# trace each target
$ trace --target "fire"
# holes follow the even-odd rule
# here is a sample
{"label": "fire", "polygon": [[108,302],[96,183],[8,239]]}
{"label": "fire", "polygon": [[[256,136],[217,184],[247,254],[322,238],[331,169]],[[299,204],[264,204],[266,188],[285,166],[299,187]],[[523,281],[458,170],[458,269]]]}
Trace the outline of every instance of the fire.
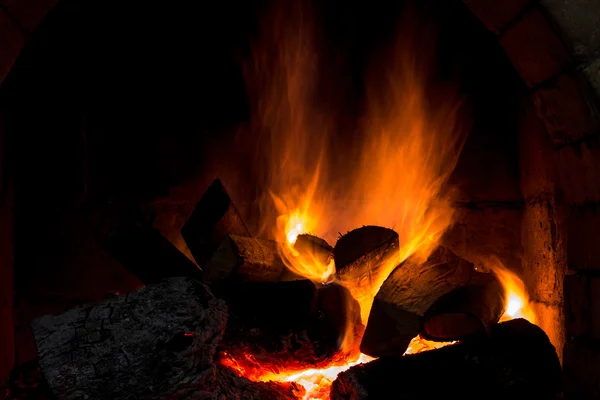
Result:
{"label": "fire", "polygon": [[281,243],[281,255],[289,270],[316,282],[329,282],[335,279],[335,265],[310,255],[299,255],[293,245],[299,233],[311,233],[333,243],[339,234],[364,225],[391,226],[400,236],[400,253],[371,275],[367,296],[359,300],[363,318],[368,315],[375,295],[391,271],[404,259],[415,254],[425,259],[437,245],[453,218],[452,198],[444,186],[458,159],[467,133],[458,124],[462,103],[455,90],[438,85],[436,94],[428,89],[434,76],[436,37],[417,23],[414,15],[410,15],[399,25],[401,29],[385,57],[374,62],[366,73],[367,115],[355,121],[358,134],[347,139],[333,135],[336,111],[320,102],[319,91],[324,82],[319,76],[319,43],[314,37],[306,2],[280,2],[263,26],[264,31],[254,49],[252,62],[246,68],[248,91],[254,104],[252,132],[257,136],[253,141],[258,145],[256,167],[269,194],[260,202],[262,231]]}
{"label": "fire", "polygon": [[505,311],[500,320],[502,322],[517,318],[522,318],[527,320],[532,323],[536,323],[536,316],[524,283],[516,274],[509,270],[496,258],[492,258],[490,265],[490,269],[497,276],[505,291]]}
{"label": "fire", "polygon": [[356,360],[348,362],[346,364],[339,366],[333,366],[323,369],[312,369],[291,375],[284,379],[287,382],[295,382],[305,387],[306,393],[302,400],[328,400],[330,397],[330,389],[333,382],[337,377],[339,373],[343,372],[356,365],[366,363],[376,359],[361,353],[360,357]]}
{"label": "fire", "polygon": [[[256,167],[269,194],[260,201],[262,230],[279,242],[282,259],[290,270],[317,283],[335,281],[335,265],[333,260],[324,261],[313,254],[301,254],[293,247],[299,234],[311,233],[333,244],[338,234],[365,225],[391,226],[400,236],[400,251],[372,273],[359,302],[363,324],[367,321],[374,297],[387,277],[398,264],[411,255],[427,258],[451,223],[453,216],[452,199],[445,185],[458,160],[467,132],[457,124],[462,103],[454,90],[432,93],[428,88],[435,74],[433,70],[436,39],[410,15],[400,26],[402,30],[386,57],[373,64],[366,77],[367,115],[355,121],[361,137],[337,137],[332,135],[334,111],[319,102],[319,91],[326,80],[318,79],[318,43],[313,36],[305,2],[278,2],[278,7],[262,26],[264,31],[253,54],[253,62],[246,67],[246,75],[251,104],[255,106],[251,131],[257,135],[253,140],[258,146]],[[259,380],[296,381],[307,389],[306,399],[327,399],[330,385],[339,372],[359,363],[370,361],[366,355],[324,369],[255,377]],[[421,340],[409,350],[415,352],[438,346]],[[343,350],[355,345],[347,334],[341,340]]]}
{"label": "fire", "polygon": [[243,376],[254,381],[266,382],[270,381],[283,382],[294,382],[300,385],[305,389],[305,393],[302,398],[304,400],[329,400],[330,396],[330,389],[333,382],[337,377],[339,373],[343,372],[356,365],[366,363],[376,359],[365,354],[361,354],[357,358],[336,363],[334,362],[330,366],[320,369],[310,369],[299,372],[294,372],[286,371],[279,373],[265,372],[255,375],[248,375],[245,370],[232,359],[228,357],[221,359],[221,363],[233,369]]}
{"label": "fire", "polygon": [[407,349],[404,354],[407,355],[420,353],[426,351],[437,349],[451,345],[457,343],[457,341],[447,342],[436,342],[427,340],[419,336],[417,336],[411,340]]}

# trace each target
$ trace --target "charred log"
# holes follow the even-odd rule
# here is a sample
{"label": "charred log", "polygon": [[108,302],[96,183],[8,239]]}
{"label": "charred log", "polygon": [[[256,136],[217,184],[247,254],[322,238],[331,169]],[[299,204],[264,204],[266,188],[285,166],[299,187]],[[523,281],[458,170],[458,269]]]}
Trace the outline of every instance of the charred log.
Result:
{"label": "charred log", "polygon": [[486,399],[498,400],[513,399],[525,400],[534,399],[556,399],[561,390],[561,368],[556,351],[543,331],[538,327],[522,319],[498,324],[492,328],[491,337],[483,336],[477,339],[439,349],[393,359],[379,359],[367,364],[356,366],[340,374],[332,386],[332,400],[350,399],[355,400],[367,399],[372,400],[394,398],[428,400],[452,398],[473,400]]}
{"label": "charred log", "polygon": [[348,233],[339,239],[334,249],[334,256],[337,274],[340,280],[350,291],[353,297],[362,303],[362,299],[372,299],[381,282],[377,282],[386,275],[384,269],[389,267],[388,263],[395,257],[399,255],[399,238],[397,233],[391,229],[375,226],[364,226]]}
{"label": "charred log", "polygon": [[361,346],[361,351],[366,354],[377,357],[399,357],[406,351],[411,339],[418,335],[421,328],[421,319],[437,299],[470,281],[474,270],[474,266],[443,247],[438,247],[424,263],[414,258],[409,258],[394,270],[384,282],[375,299],[368,321],[364,337]]}
{"label": "charred log", "polygon": [[227,316],[225,303],[215,298],[205,286],[186,278],[174,278],[158,285],[154,285],[92,305],[74,309],[56,316],[44,316],[32,324],[41,370],[54,396],[59,400],[84,398],[105,399],[127,399],[136,398],[153,399],[176,398],[192,398],[196,392],[216,387],[216,369],[213,360],[217,345],[225,330]]}
{"label": "charred log", "polygon": [[[244,372],[244,376],[263,376],[268,373],[276,374],[280,371],[300,370],[328,365],[332,360],[342,356],[341,349],[342,340],[347,334],[356,341],[362,333],[358,304],[353,300],[345,288],[333,284],[318,288],[310,280],[284,282],[253,282],[227,286],[222,294],[229,306],[230,318],[222,346],[221,362],[237,370]],[[353,351],[358,351],[357,345]]]}
{"label": "charred log", "polygon": [[205,283],[211,285],[229,278],[246,281],[259,281],[270,282],[278,280],[285,267],[279,252],[279,244],[275,241],[232,235],[227,235],[210,260],[205,264],[203,279]]}
{"label": "charred log", "polygon": [[463,340],[473,336],[489,332],[490,328],[499,321],[505,309],[505,299],[503,287],[493,274],[474,272],[473,280],[466,286],[462,286],[439,298],[430,308],[423,319],[423,328],[421,334],[424,338],[435,341],[448,341]]}
{"label": "charred log", "polygon": [[95,233],[97,238],[106,251],[146,285],[158,283],[165,279],[182,276],[200,280],[202,276],[202,272],[198,266],[182,253],[155,228],[138,213],[130,210],[119,210],[110,207],[96,210],[94,217]]}
{"label": "charred log", "polygon": [[225,189],[220,180],[216,179],[203,195],[197,204],[191,216],[181,230],[182,235],[195,259],[200,266],[204,266],[228,234],[250,237],[250,233]]}

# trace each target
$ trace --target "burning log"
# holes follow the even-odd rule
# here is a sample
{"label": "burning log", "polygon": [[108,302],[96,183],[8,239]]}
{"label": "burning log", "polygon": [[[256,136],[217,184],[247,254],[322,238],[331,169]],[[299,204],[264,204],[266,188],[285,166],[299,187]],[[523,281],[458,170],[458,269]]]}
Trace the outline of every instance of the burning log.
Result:
{"label": "burning log", "polygon": [[238,280],[272,282],[278,279],[285,267],[279,253],[279,244],[274,241],[234,235],[227,235],[210,260],[205,264],[203,281],[210,285],[234,277]]}
{"label": "burning log", "polygon": [[427,312],[423,320],[423,327],[421,335],[428,340],[449,342],[448,341],[462,340],[480,334],[486,334],[500,319],[505,310],[505,299],[503,287],[494,274],[474,272],[473,278],[469,284],[458,288],[440,297]]}
{"label": "burning log", "polygon": [[198,280],[202,278],[202,272],[199,267],[182,253],[157,230],[148,222],[133,212],[120,212],[113,209],[98,210],[96,225],[96,236],[105,250],[146,285],[160,282],[164,279],[181,276],[186,276]]}
{"label": "burning log", "polygon": [[333,248],[325,240],[313,235],[305,234],[299,234],[293,247],[300,253],[311,254],[322,264],[328,264],[333,256]]}
{"label": "burning log", "polygon": [[197,263],[202,267],[208,261],[228,234],[250,237],[250,233],[225,189],[220,180],[216,179],[202,196],[189,219],[183,227],[181,233]]}
{"label": "burning log", "polygon": [[375,294],[374,292],[379,286],[377,279],[385,275],[382,270],[390,258],[398,255],[399,247],[399,238],[397,233],[391,229],[375,226],[363,226],[346,234],[339,239],[334,249],[334,257],[337,273],[341,282],[349,289],[353,297],[363,304],[363,299],[370,301]]}
{"label": "burning log", "polygon": [[[347,289],[335,284],[318,287],[309,280],[283,282],[251,282],[227,285],[224,289],[223,296],[229,305],[230,319],[222,347],[221,362],[237,371],[244,376],[256,379],[277,375],[280,371],[296,371],[327,366],[338,357],[348,357],[341,351],[342,341],[347,334],[356,341],[362,333],[358,304],[352,299]],[[358,346],[354,347],[352,354],[358,355]]]}
{"label": "burning log", "polygon": [[355,366],[339,375],[332,388],[331,400],[389,399],[392,392],[394,397],[408,400],[454,398],[478,400],[483,398],[496,400],[513,399],[556,399],[561,389],[561,368],[556,351],[543,331],[538,327],[522,319],[497,324],[492,328],[490,337],[484,336],[474,340],[413,355],[390,359],[379,359],[367,364]]}
{"label": "burning log", "polygon": [[[333,258],[333,249],[325,240],[313,235],[305,234],[299,234],[294,245],[294,249],[299,252],[300,257],[311,260],[313,259],[317,265],[328,265]],[[286,267],[278,280],[282,281],[301,280],[305,278]]]}
{"label": "burning log", "polygon": [[470,282],[475,266],[443,247],[438,247],[424,263],[411,257],[405,261],[393,271],[383,284],[377,295],[373,304],[361,346],[361,352],[376,357],[401,356],[406,350],[412,338],[418,335],[421,329],[421,319],[437,299],[457,288]]}
{"label": "burning log", "polygon": [[217,345],[225,330],[227,315],[225,303],[215,298],[205,286],[186,278],[174,278],[157,285],[152,285],[134,292],[109,299],[97,304],[74,309],[57,316],[45,316],[33,322],[32,326],[42,371],[54,396],[59,400],[81,398],[107,399],[129,399],[133,397],[148,399],[181,398],[193,398],[199,391],[210,392],[216,383],[215,366],[213,359]]}

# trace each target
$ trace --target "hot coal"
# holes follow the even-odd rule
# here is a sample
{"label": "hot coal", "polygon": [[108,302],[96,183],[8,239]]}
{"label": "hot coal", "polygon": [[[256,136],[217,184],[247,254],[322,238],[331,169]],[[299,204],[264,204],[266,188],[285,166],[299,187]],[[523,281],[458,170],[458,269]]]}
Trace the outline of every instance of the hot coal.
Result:
{"label": "hot coal", "polygon": [[356,400],[367,399],[372,400],[396,398],[406,400],[434,400],[450,398],[473,400],[485,399],[498,400],[512,399],[525,400],[535,399],[544,400],[557,399],[561,389],[561,367],[555,349],[542,329],[522,319],[518,319],[492,326],[490,336],[483,335],[468,341],[439,349],[397,358],[382,358],[367,364],[355,366],[339,375],[332,387],[331,400],[351,399]]}
{"label": "hot coal", "polygon": [[469,283],[474,271],[474,265],[459,257],[446,248],[439,246],[424,263],[413,257],[409,258],[396,268],[385,281],[377,294],[370,313],[365,333],[361,345],[361,352],[376,357],[400,357],[406,350],[411,340],[421,332],[422,318],[433,304],[441,297],[462,286]]}
{"label": "hot coal", "polygon": [[203,195],[197,204],[192,214],[182,229],[181,233],[197,263],[202,267],[208,261],[228,234],[247,237],[251,236],[249,231],[220,180],[216,179]]}
{"label": "hot coal", "polygon": [[[342,341],[348,329],[355,341],[362,333],[359,307],[345,288],[334,284],[319,287],[307,280],[284,282],[253,282],[228,285],[222,293],[229,307],[230,319],[222,345],[222,359],[223,363],[243,372],[244,376],[259,377],[269,373],[276,375],[284,371],[297,371],[328,366],[337,358],[346,358],[349,353],[342,354],[341,349]],[[357,356],[358,346],[354,347],[353,354]]]}

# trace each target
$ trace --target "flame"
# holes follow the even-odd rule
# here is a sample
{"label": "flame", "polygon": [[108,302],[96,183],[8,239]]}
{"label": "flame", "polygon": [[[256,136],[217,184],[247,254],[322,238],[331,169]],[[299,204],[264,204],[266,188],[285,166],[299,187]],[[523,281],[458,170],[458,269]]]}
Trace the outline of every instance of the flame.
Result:
{"label": "flame", "polygon": [[[257,145],[256,175],[261,175],[265,194],[260,202],[261,235],[267,234],[279,242],[282,259],[290,270],[317,283],[336,281],[334,262],[312,254],[300,253],[293,247],[299,234],[311,233],[333,243],[338,234],[365,225],[391,226],[400,236],[400,251],[368,274],[370,282],[339,281],[354,294],[353,285],[361,285],[359,302],[363,324],[367,321],[374,297],[387,277],[400,262],[413,255],[426,259],[452,222],[453,212],[451,197],[445,186],[460,154],[466,131],[458,126],[458,116],[462,103],[455,93],[432,92],[428,87],[432,81],[436,38],[428,33],[433,31],[415,23],[414,15],[408,15],[397,35],[402,39],[393,44],[383,59],[373,64],[366,80],[367,114],[362,123],[356,122],[360,136],[346,140],[332,135],[334,114],[320,102],[317,91],[324,82],[318,80],[319,57],[305,2],[277,2],[277,8],[261,27],[265,30],[253,50],[253,64],[246,65],[246,76],[250,101],[254,106],[251,130],[259,136],[252,139]],[[365,354],[356,359],[348,359],[324,369],[250,377],[254,380],[287,380],[301,383],[307,390],[306,399],[327,399],[329,386],[338,373],[352,366],[369,360]],[[348,328],[340,342],[342,351],[357,347],[357,339]],[[422,341],[413,343],[412,351],[417,352],[438,346]],[[339,170],[340,161],[333,156],[343,159],[343,175]]]}
{"label": "flame", "polygon": [[333,382],[337,377],[339,373],[343,372],[356,365],[367,363],[376,359],[361,353],[358,359],[346,363],[340,366],[333,366],[323,369],[312,369],[289,376],[283,380],[287,382],[295,382],[305,387],[306,393],[302,400],[328,400],[330,397],[330,389]]}
{"label": "flame", "polygon": [[458,341],[446,342],[437,342],[426,340],[419,335],[414,338],[410,342],[408,347],[404,354],[404,355],[408,355],[420,353],[426,351],[437,349],[458,343]]}
{"label": "flame", "polygon": [[[438,244],[442,235],[452,222],[453,210],[449,193],[444,186],[456,163],[467,133],[457,125],[462,102],[454,89],[445,94],[443,85],[436,81],[436,93],[431,91],[436,40],[432,30],[415,23],[414,15],[408,15],[400,26],[399,39],[388,50],[381,60],[376,60],[366,78],[367,114],[358,127],[360,136],[347,141],[358,145],[341,154],[338,136],[332,135],[334,112],[325,113],[326,105],[320,104],[317,89],[324,83],[318,80],[318,43],[314,38],[306,2],[280,2],[263,27],[264,31],[253,53],[253,63],[246,68],[248,90],[253,105],[253,130],[258,133],[257,174],[263,173],[262,183],[269,194],[260,201],[262,229],[279,242],[282,259],[293,272],[319,283],[335,280],[335,265],[330,261],[325,262],[314,255],[301,255],[292,247],[298,234],[309,232],[333,243],[339,233],[364,225],[390,226],[400,235],[400,252],[369,276],[368,288],[359,288],[365,295],[359,301],[365,324],[375,295],[389,274],[401,261],[414,254],[425,259]],[[352,158],[345,160],[341,176],[335,156]],[[343,282],[350,290],[353,282]]]}
{"label": "flame", "polygon": [[523,281],[513,272],[506,268],[502,262],[495,256],[490,256],[485,263],[485,267],[495,274],[504,289],[505,301],[505,311],[500,320],[500,322],[508,321],[512,319],[522,318],[534,324],[536,323],[536,316],[525,285]]}

